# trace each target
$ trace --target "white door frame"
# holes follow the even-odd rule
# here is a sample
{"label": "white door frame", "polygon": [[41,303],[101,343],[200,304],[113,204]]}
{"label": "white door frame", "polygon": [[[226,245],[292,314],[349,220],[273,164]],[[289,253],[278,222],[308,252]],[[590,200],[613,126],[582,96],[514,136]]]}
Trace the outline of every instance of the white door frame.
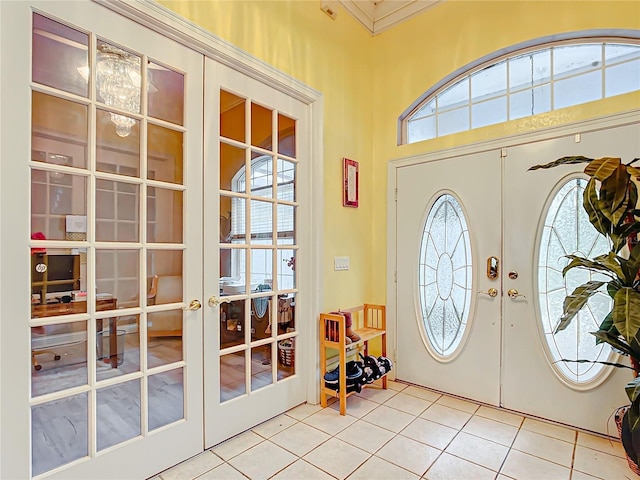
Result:
{"label": "white door frame", "polygon": [[[388,350],[395,362],[397,358],[398,317],[397,312],[398,307],[396,286],[397,264],[396,254],[398,243],[396,237],[397,214],[396,209],[397,187],[397,179],[398,169],[408,166],[497,149],[511,147],[554,138],[635,123],[640,120],[640,109],[635,109],[630,111],[603,117],[540,130],[471,144],[392,160],[388,163],[387,172],[388,179],[387,186],[387,324],[387,334]],[[395,378],[395,371],[391,371],[391,377]]]}

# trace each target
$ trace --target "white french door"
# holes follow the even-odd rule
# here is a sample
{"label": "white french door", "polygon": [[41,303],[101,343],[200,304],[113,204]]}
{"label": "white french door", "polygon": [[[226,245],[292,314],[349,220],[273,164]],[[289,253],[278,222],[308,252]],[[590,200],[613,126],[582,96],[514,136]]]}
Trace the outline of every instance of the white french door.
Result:
{"label": "white french door", "polygon": [[[396,241],[397,282],[396,291],[397,345],[397,378],[471,399],[606,434],[615,428],[606,424],[611,411],[626,403],[623,387],[629,378],[625,371],[605,369],[600,372],[592,365],[558,362],[558,358],[609,358],[609,350],[599,350],[588,332],[596,330],[606,304],[592,307],[575,325],[572,338],[566,334],[554,336],[542,321],[553,324],[560,314],[565,293],[586,280],[580,277],[561,279],[563,256],[575,253],[592,254],[602,247],[577,208],[581,205],[580,174],[584,164],[530,172],[527,168],[568,155],[583,155],[588,157],[621,156],[625,162],[635,158],[639,131],[638,123],[523,144],[415,163],[397,168]],[[458,218],[464,217],[468,229],[471,281],[465,281],[464,245]]]}
{"label": "white french door", "polygon": [[[2,390],[3,478],[146,478],[199,452],[203,449],[202,364],[202,312],[192,300],[202,299],[202,124],[203,56],[91,2],[2,2],[2,349],[2,385]],[[5,455],[8,443],[14,446],[12,456]]]}
{"label": "white french door", "polygon": [[204,292],[207,299],[204,316],[205,368],[205,446],[209,447],[305,401],[306,391],[305,373],[308,367],[309,329],[312,324],[303,312],[308,311],[310,299],[304,292],[305,278],[296,267],[296,260],[305,260],[305,252],[298,249],[302,245],[309,245],[310,215],[300,214],[309,208],[309,121],[306,107],[303,103],[218,63],[207,59],[205,92],[204,253]]}

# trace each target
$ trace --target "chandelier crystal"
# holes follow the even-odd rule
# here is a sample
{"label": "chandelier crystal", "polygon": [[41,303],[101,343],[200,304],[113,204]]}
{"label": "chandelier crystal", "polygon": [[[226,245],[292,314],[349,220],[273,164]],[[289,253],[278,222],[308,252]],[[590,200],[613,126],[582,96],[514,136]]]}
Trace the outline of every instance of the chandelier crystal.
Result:
{"label": "chandelier crystal", "polygon": [[[141,65],[140,58],[108,44],[103,44],[98,47],[96,62],[96,71],[97,93],[101,100],[108,106],[134,113],[140,113],[141,79]],[[132,126],[136,123],[135,119],[116,113],[110,113],[111,121],[116,127],[116,133],[121,137],[129,136]]]}

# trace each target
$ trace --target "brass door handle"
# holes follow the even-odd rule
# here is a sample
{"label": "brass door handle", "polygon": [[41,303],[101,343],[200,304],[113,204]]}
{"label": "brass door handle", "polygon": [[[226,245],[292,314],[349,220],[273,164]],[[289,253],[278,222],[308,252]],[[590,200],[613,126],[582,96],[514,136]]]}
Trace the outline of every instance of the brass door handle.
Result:
{"label": "brass door handle", "polygon": [[190,302],[188,307],[182,308],[185,310],[191,311],[195,311],[199,310],[202,306],[200,302],[196,299],[195,299]]}
{"label": "brass door handle", "polygon": [[515,289],[510,289],[509,291],[508,289],[507,295],[512,299],[514,299],[520,297],[526,298],[526,296],[522,294],[518,294],[520,293]]}
{"label": "brass door handle", "polygon": [[213,308],[214,308],[222,303],[230,303],[231,301],[230,299],[226,298],[220,298],[216,296],[211,296],[208,300],[208,305]]}
{"label": "brass door handle", "polygon": [[491,288],[486,292],[479,291],[478,293],[481,294],[487,295],[493,298],[497,296],[498,294],[498,293],[497,289],[493,288]]}

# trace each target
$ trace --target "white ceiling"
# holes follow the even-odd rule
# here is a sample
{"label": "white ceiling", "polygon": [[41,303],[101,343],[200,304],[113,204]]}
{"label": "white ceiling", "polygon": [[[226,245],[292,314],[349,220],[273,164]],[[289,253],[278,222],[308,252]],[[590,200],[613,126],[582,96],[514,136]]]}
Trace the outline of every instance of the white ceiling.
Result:
{"label": "white ceiling", "polygon": [[445,0],[338,0],[341,5],[346,9],[348,13],[354,17],[374,35],[390,28],[444,1]]}

